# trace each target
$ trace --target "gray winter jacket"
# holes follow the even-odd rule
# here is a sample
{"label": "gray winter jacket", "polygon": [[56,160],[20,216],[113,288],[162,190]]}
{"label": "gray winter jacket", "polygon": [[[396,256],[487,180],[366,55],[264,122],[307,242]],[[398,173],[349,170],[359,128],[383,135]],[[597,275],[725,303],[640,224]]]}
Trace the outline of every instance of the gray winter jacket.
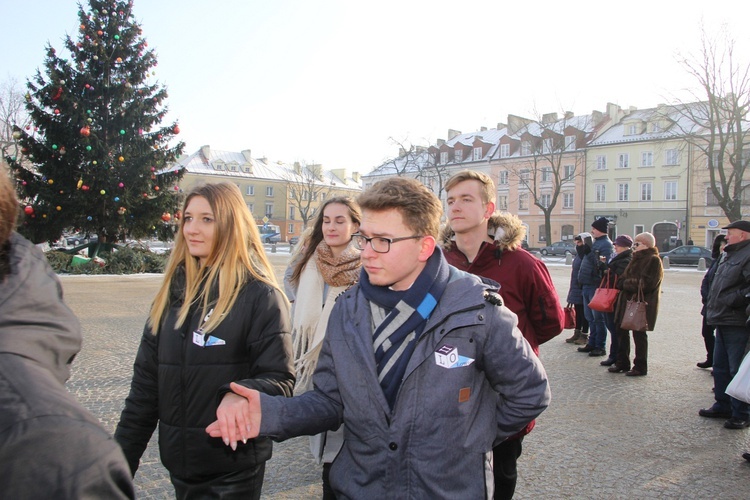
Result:
{"label": "gray winter jacket", "polygon": [[[516,326],[517,318],[510,310],[485,299],[484,294],[488,287],[477,277],[451,267],[447,289],[430,317],[411,357],[392,411],[378,382],[373,346],[370,306],[357,284],[340,296],[333,311],[314,378],[314,390],[290,399],[261,395],[263,417],[260,432],[279,441],[299,435],[314,434],[344,425],[345,445],[331,466],[330,482],[338,498],[420,499],[425,498],[488,498],[493,486],[487,459],[494,445],[515,434],[545,409],[551,399],[545,370]],[[441,353],[453,351],[464,359],[464,364],[448,368],[438,363],[448,358]]]}
{"label": "gray winter jacket", "polygon": [[60,499],[103,498],[114,499],[135,497],[127,463],[119,447],[92,415],[85,410],[63,386],[70,374],[70,365],[81,346],[80,323],[62,300],[62,289],[59,281],[40,251],[20,235],[13,233],[10,240],[10,274],[0,281],[0,465],[0,495],[4,498],[51,498]]}

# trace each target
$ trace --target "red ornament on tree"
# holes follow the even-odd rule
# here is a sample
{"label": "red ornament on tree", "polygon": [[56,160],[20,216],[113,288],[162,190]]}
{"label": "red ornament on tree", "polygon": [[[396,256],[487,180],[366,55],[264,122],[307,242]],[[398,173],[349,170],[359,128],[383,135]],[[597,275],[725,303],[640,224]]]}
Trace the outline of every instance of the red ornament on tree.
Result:
{"label": "red ornament on tree", "polygon": [[90,128],[91,127],[85,126],[80,129],[80,135],[84,137],[89,137],[90,135]]}
{"label": "red ornament on tree", "polygon": [[166,212],[162,214],[161,219],[165,222],[169,222],[171,219],[171,215],[168,213]]}
{"label": "red ornament on tree", "polygon": [[178,125],[175,125],[173,129],[173,133],[175,134],[179,134],[180,133],[180,129]]}
{"label": "red ornament on tree", "polygon": [[34,212],[34,210],[32,206],[26,206],[24,209],[25,214],[30,215],[32,215]]}

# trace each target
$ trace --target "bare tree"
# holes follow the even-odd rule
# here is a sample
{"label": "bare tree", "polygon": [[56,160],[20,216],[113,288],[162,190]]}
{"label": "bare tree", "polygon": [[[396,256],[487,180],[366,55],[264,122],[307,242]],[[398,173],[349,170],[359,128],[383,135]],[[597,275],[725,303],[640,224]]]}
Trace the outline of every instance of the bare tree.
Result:
{"label": "bare tree", "polygon": [[438,197],[442,197],[444,186],[450,176],[447,165],[439,165],[436,160],[435,153],[431,153],[427,147],[396,140],[391,136],[390,141],[399,147],[399,155],[385,162],[380,168],[385,169],[392,168],[395,176],[408,176],[419,180],[434,192]]}
{"label": "bare tree", "polygon": [[296,207],[299,213],[303,223],[303,227],[307,227],[308,222],[315,216],[318,205],[318,201],[322,194],[328,195],[332,189],[332,183],[326,181],[322,165],[318,164],[313,164],[305,165],[295,162],[293,168],[288,170],[283,176],[286,182],[286,186],[291,206]]}
{"label": "bare tree", "polygon": [[704,30],[702,34],[701,50],[699,56],[681,57],[680,62],[694,78],[700,88],[692,93],[697,102],[687,104],[681,103],[670,110],[679,116],[676,124],[684,134],[687,142],[705,155],[709,177],[710,189],[719,206],[730,221],[742,219],[742,204],[744,192],[748,185],[744,184],[750,158],[750,137],[746,117],[750,104],[750,65],[738,57],[734,40],[725,32],[716,39],[710,39]]}
{"label": "bare tree", "polygon": [[[13,135],[14,127],[17,129],[24,129],[30,125],[31,121],[29,116],[26,111],[25,104],[26,99],[16,79],[12,77],[8,77],[8,79],[0,83],[0,143],[5,149],[13,146],[16,142]],[[8,151],[6,153],[10,153],[14,156],[18,156],[18,151]]]}
{"label": "bare tree", "polygon": [[519,189],[519,197],[528,194],[532,203],[543,212],[545,228],[545,241],[551,244],[551,215],[558,203],[563,184],[567,182],[575,182],[576,177],[582,177],[585,173],[585,156],[583,148],[592,137],[594,121],[590,115],[576,117],[567,111],[562,119],[558,119],[556,113],[545,114],[530,123],[518,133],[521,143],[521,160],[510,165],[509,171],[518,179]]}

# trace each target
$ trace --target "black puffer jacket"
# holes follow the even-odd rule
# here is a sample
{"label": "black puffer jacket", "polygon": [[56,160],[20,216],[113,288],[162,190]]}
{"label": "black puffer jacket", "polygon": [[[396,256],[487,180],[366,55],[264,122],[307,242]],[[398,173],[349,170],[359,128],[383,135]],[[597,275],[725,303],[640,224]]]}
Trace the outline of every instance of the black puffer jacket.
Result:
{"label": "black puffer jacket", "polygon": [[173,279],[172,304],[157,336],[152,335],[149,328],[145,328],[135,363],[132,384],[115,436],[122,447],[133,473],[158,421],[160,454],[163,465],[177,478],[203,480],[254,466],[270,458],[272,446],[271,440],[262,438],[239,444],[234,452],[218,438],[210,438],[204,429],[215,420],[219,397],[233,380],[268,394],[291,396],[295,380],[293,364],[288,303],[280,291],[258,281],[250,281],[244,285],[232,310],[210,335],[226,343],[222,345],[198,346],[193,334],[204,321],[199,307],[192,312],[186,324],[177,331],[174,326],[184,293],[180,275]]}

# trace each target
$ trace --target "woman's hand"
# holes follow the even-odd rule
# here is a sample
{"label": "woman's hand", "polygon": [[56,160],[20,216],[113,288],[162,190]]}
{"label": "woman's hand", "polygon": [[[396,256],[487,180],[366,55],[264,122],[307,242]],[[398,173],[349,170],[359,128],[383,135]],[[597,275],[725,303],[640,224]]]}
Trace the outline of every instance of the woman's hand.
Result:
{"label": "woman's hand", "polygon": [[234,451],[237,447],[237,441],[241,440],[244,444],[248,440],[258,436],[261,419],[261,411],[260,400],[258,391],[250,389],[234,382],[229,385],[232,391],[225,394],[217,410],[217,420],[206,428],[206,432],[212,437],[221,437],[226,446],[230,446]]}

